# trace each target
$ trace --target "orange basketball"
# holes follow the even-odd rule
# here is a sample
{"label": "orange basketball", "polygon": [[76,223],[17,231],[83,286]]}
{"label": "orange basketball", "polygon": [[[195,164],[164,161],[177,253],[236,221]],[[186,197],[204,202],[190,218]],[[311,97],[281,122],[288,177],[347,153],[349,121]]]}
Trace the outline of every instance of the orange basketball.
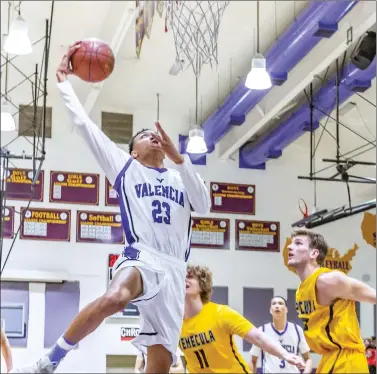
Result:
{"label": "orange basketball", "polygon": [[110,76],[114,68],[115,60],[113,53],[109,45],[102,41],[94,38],[82,40],[80,48],[71,56],[71,64],[73,73],[84,81],[94,83],[103,81]]}

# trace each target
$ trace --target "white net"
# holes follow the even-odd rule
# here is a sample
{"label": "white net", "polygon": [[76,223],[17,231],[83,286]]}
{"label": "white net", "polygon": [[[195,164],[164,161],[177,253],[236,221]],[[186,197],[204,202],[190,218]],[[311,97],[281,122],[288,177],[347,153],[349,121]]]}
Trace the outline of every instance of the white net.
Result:
{"label": "white net", "polygon": [[166,1],[166,26],[167,30],[171,29],[174,37],[177,59],[186,61],[192,66],[195,75],[199,76],[203,64],[217,65],[218,61],[218,46],[217,44],[220,21],[229,1],[193,1]]}

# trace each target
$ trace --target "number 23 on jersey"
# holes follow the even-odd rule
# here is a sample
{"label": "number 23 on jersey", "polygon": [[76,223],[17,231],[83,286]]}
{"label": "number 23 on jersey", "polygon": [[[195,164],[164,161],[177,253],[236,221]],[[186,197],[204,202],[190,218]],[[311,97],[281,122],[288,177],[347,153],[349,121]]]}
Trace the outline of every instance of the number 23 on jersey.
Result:
{"label": "number 23 on jersey", "polygon": [[162,202],[158,200],[154,200],[152,203],[152,216],[155,223],[162,223],[169,224],[171,223],[170,206],[167,202]]}

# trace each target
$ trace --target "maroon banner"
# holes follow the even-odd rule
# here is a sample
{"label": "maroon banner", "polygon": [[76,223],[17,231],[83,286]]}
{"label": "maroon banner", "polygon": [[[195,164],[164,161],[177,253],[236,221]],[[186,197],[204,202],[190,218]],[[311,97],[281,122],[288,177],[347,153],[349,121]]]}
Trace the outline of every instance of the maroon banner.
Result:
{"label": "maroon banner", "polygon": [[40,171],[36,185],[32,186],[32,182],[34,177],[32,169],[13,169],[11,168],[7,170],[6,187],[6,198],[14,200],[24,200],[43,201],[44,174],[44,171]]}
{"label": "maroon banner", "polygon": [[15,208],[13,207],[4,207],[2,217],[2,221],[1,221],[3,226],[2,230],[3,238],[7,238],[12,239],[14,236],[14,224]]}
{"label": "maroon banner", "polygon": [[107,212],[83,211],[78,211],[77,214],[76,242],[99,243],[120,244],[124,244],[124,232],[121,223],[121,217],[119,213]]}
{"label": "maroon banner", "polygon": [[244,250],[259,251],[276,252],[280,251],[280,222],[258,221],[236,220],[236,245],[235,243],[236,250]]}
{"label": "maroon banner", "polygon": [[254,215],[255,213],[255,185],[234,184],[226,183],[211,182],[210,186],[211,200],[211,212]]}
{"label": "maroon banner", "polygon": [[69,172],[51,171],[50,174],[50,202],[65,203],[78,204],[95,205],[99,205],[99,174],[93,174]]}
{"label": "maroon banner", "polygon": [[194,248],[224,249],[230,249],[229,245],[230,233],[230,223],[229,219],[198,218],[196,217],[191,220],[193,220],[191,242],[191,246]]}
{"label": "maroon banner", "polygon": [[117,193],[115,189],[112,186],[106,177],[105,178],[105,205],[108,206],[119,206],[119,202]]}
{"label": "maroon banner", "polygon": [[20,239],[55,241],[70,241],[71,223],[71,211],[69,210],[34,208],[21,208],[21,222]]}

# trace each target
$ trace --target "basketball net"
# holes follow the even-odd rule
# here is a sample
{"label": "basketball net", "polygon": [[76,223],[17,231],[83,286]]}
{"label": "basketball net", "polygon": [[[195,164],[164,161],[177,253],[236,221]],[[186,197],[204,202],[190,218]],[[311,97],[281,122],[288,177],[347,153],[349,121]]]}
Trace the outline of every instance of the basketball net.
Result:
{"label": "basketball net", "polygon": [[210,64],[211,67],[218,64],[218,54],[217,41],[221,17],[230,1],[166,1],[165,31],[172,30],[175,43],[176,55],[177,61],[188,61],[192,68],[196,76],[199,76],[203,64]]}

